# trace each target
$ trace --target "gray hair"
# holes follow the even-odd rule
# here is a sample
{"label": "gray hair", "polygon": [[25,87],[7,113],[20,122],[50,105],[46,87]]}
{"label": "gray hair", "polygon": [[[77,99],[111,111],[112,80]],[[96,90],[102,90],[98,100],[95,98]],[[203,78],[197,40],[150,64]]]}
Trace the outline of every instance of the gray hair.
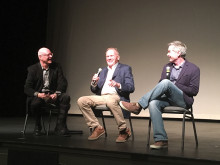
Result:
{"label": "gray hair", "polygon": [[175,41],[168,43],[168,46],[174,46],[176,50],[177,48],[179,52],[180,50],[181,54],[181,57],[184,58],[185,58],[186,54],[186,52],[187,48],[185,44],[180,41]]}

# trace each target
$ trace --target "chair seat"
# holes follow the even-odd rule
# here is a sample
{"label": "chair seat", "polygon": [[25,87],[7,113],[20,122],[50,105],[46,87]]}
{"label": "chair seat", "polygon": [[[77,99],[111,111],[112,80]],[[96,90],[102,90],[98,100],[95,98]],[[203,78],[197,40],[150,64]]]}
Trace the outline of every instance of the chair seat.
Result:
{"label": "chair seat", "polygon": [[98,105],[94,107],[93,110],[97,110],[106,111],[110,111],[110,109],[105,105]]}
{"label": "chair seat", "polygon": [[164,113],[168,113],[181,114],[185,113],[188,114],[190,113],[190,110],[180,107],[174,106],[168,106],[164,108],[162,112]]}

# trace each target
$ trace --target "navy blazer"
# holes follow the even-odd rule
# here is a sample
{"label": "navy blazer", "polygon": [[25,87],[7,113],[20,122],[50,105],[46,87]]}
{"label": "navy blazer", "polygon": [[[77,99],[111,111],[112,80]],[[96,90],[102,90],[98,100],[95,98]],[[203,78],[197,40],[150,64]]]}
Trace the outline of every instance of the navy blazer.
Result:
{"label": "navy blazer", "polygon": [[[185,60],[185,63],[177,80],[175,84],[177,87],[183,91],[183,94],[185,102],[188,108],[191,107],[194,101],[193,96],[195,96],[197,95],[199,91],[200,79],[200,69],[195,64],[188,62],[190,61]],[[165,65],[162,72],[160,81],[164,79],[166,79],[166,67],[169,66],[170,68],[170,74],[173,68],[173,64],[171,63],[169,63]]]}
{"label": "navy blazer", "polygon": [[[27,96],[29,96],[33,97],[35,92],[41,92],[41,91],[43,87],[43,71],[41,66],[39,62],[35,64],[28,67],[28,73],[24,88],[24,91]],[[54,62],[49,66],[49,81],[50,85],[49,88],[52,94],[53,92],[59,91],[62,93],[66,92],[67,86],[67,81],[63,74],[62,68],[61,67],[58,63]]]}
{"label": "navy blazer", "polygon": [[[116,82],[121,84],[121,89],[115,88],[120,98],[120,100],[130,102],[130,93],[133,93],[135,89],[134,85],[134,81],[131,67],[127,65],[119,63],[118,62],[118,66],[117,66],[113,75],[112,80],[116,81]],[[101,70],[99,77],[100,78],[98,82],[96,87],[91,86],[91,91],[97,95],[101,95],[101,91],[103,87],[107,76],[108,70],[108,68],[106,67]],[[126,112],[124,110],[123,112],[125,117],[127,116]]]}

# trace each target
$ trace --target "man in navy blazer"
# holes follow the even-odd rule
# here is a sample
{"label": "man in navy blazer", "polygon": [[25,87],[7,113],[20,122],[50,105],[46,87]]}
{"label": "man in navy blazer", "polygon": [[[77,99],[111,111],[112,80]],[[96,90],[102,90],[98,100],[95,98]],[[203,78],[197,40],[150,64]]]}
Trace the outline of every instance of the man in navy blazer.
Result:
{"label": "man in navy blazer", "polygon": [[51,52],[48,48],[41,48],[38,52],[39,63],[37,63],[28,67],[28,73],[24,88],[24,92],[29,97],[27,98],[30,109],[34,112],[36,119],[34,134],[37,136],[41,135],[42,126],[41,125],[42,106],[43,106],[47,103],[51,103],[59,105],[59,112],[57,120],[57,124],[55,130],[56,135],[69,136],[69,134],[66,125],[66,121],[67,113],[70,107],[70,97],[65,93],[67,88],[67,81],[63,74],[61,66],[57,63],[52,61],[53,54]]}
{"label": "man in navy blazer", "polygon": [[115,142],[125,142],[131,135],[129,128],[127,128],[125,120],[121,108],[118,103],[121,100],[129,102],[130,98],[129,97],[130,93],[134,92],[134,82],[131,67],[127,65],[119,63],[120,56],[118,50],[115,48],[108,48],[106,52],[106,61],[108,66],[102,69],[101,74],[95,74],[92,79],[91,85],[90,87],[92,92],[97,95],[85,96],[78,98],[78,105],[82,113],[89,128],[93,129],[92,135],[88,137],[88,140],[95,140],[102,136],[105,132],[103,127],[99,123],[93,112],[91,107],[104,104],[108,106],[115,118],[119,131],[119,135]]}
{"label": "man in navy blazer", "polygon": [[149,147],[155,149],[168,148],[168,138],[166,132],[164,128],[162,117],[162,110],[167,106],[173,105],[174,106],[179,106],[185,108],[190,108],[194,101],[193,96],[196,96],[199,91],[200,77],[200,69],[195,65],[191,63],[185,59],[186,53],[187,48],[185,44],[179,41],[174,41],[168,44],[168,51],[167,55],[169,58],[170,63],[166,64],[163,69],[160,80],[156,87],[149,92],[144,95],[137,103],[130,103],[122,101],[120,102],[120,106],[125,109],[136,114],[140,113],[141,109],[149,108],[151,118],[153,126],[154,136],[154,140],[156,142]]}

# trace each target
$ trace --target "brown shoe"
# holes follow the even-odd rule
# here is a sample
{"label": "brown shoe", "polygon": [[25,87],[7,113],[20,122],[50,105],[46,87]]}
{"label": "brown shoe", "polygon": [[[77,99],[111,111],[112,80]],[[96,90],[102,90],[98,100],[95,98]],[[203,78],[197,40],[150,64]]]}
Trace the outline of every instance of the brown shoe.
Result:
{"label": "brown shoe", "polygon": [[94,130],[91,136],[88,137],[88,140],[95,140],[102,136],[105,132],[104,128],[101,128],[97,126]]}
{"label": "brown shoe", "polygon": [[149,146],[151,147],[149,148],[154,149],[158,149],[167,148],[168,146],[168,141],[158,141],[153,144]]}
{"label": "brown shoe", "polygon": [[117,143],[121,143],[126,142],[129,137],[131,136],[131,132],[129,128],[124,129],[126,130],[120,131],[119,135],[116,140]]}
{"label": "brown shoe", "polygon": [[126,110],[133,113],[137,115],[139,114],[142,108],[138,103],[131,103],[123,101],[120,101],[119,104],[121,107],[122,108],[125,110]]}

